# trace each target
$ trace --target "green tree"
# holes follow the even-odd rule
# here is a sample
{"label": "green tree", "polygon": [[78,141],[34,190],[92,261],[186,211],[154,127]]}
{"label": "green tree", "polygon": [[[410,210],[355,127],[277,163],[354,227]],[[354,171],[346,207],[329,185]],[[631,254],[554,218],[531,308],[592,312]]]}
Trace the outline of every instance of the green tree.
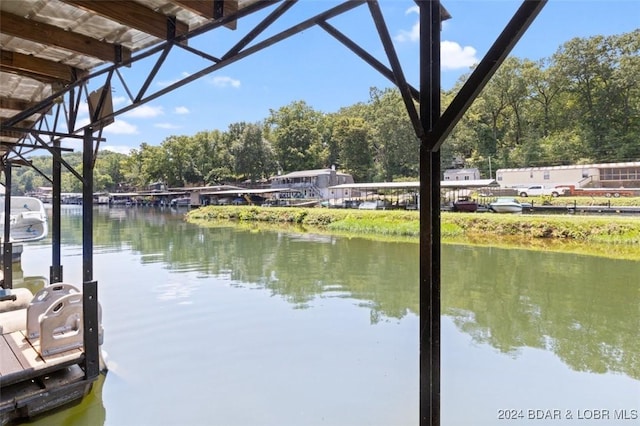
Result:
{"label": "green tree", "polygon": [[139,189],[144,188],[149,184],[153,182],[162,182],[170,186],[177,186],[175,176],[170,183],[169,179],[169,175],[174,176],[169,169],[168,156],[164,148],[160,146],[155,146],[143,143],[140,148],[141,172],[141,176],[139,180],[137,188]]}
{"label": "green tree", "polygon": [[371,130],[364,119],[359,117],[341,117],[335,120],[332,138],[339,150],[338,162],[343,170],[353,175],[355,181],[371,181],[373,177],[373,160],[371,146]]}
{"label": "green tree", "polygon": [[125,180],[123,170],[123,163],[127,155],[106,150],[102,150],[98,154],[95,165],[94,174],[94,186],[97,191],[114,191],[123,184]]}
{"label": "green tree", "polygon": [[636,31],[618,36],[597,36],[589,38],[575,38],[563,44],[553,57],[556,64],[566,77],[567,81],[566,90],[572,95],[570,108],[565,108],[565,111],[574,111],[566,121],[579,130],[582,134],[591,157],[596,161],[621,161],[629,158],[625,156],[637,153],[637,138],[638,126],[631,117],[638,117],[638,84],[637,73],[640,68],[638,57],[640,53],[640,29]]}
{"label": "green tree", "polygon": [[195,165],[194,166],[202,177],[202,183],[207,184],[218,184],[225,181],[229,181],[234,179],[232,167],[233,161],[230,149],[230,142],[225,133],[218,130],[198,132],[193,138],[195,145],[193,153]]}
{"label": "green tree", "polygon": [[275,159],[269,143],[263,137],[262,130],[262,126],[258,124],[245,124],[242,131],[232,145],[232,150],[235,160],[235,172],[237,176],[241,176],[255,182],[263,178],[269,177],[275,170]]}
{"label": "green tree", "polygon": [[383,89],[371,88],[369,106],[367,110],[365,119],[370,122],[373,129],[372,134],[372,141],[373,153],[377,167],[377,180],[392,181],[396,177],[417,177],[419,173],[419,142],[409,118],[401,96],[397,89]]}
{"label": "green tree", "polygon": [[120,191],[129,191],[134,189],[143,187],[147,180],[143,173],[143,156],[141,150],[132,149],[128,155],[121,161],[121,169],[123,176],[123,180],[116,190]]}
{"label": "green tree", "polygon": [[189,156],[188,152],[189,138],[186,136],[170,136],[163,141],[161,145],[162,153],[161,157],[164,157],[164,163],[165,167],[164,172],[165,180],[170,187],[182,187],[187,185],[187,175],[189,172]]}
{"label": "green tree", "polygon": [[319,168],[325,165],[326,155],[322,142],[320,128],[322,115],[313,109],[303,101],[296,101],[277,110],[270,110],[270,114],[265,123],[269,128],[268,133],[280,171],[287,173],[292,171]]}
{"label": "green tree", "polygon": [[523,64],[522,76],[526,81],[529,88],[529,95],[531,102],[527,111],[531,124],[542,138],[547,137],[553,131],[557,129],[560,124],[557,119],[557,101],[562,92],[563,84],[565,80],[557,67],[550,64],[548,60],[541,60],[537,62],[525,61]]}

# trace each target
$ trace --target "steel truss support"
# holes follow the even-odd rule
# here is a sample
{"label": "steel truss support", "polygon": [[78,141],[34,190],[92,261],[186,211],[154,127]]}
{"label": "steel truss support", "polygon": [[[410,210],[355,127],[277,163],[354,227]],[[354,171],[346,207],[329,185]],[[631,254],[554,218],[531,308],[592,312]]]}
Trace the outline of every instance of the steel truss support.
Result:
{"label": "steel truss support", "polygon": [[440,426],[441,339],[441,265],[440,186],[441,177],[439,148],[449,134],[521,37],[548,0],[524,0],[521,6],[444,113],[440,116],[440,94],[441,90],[440,73],[440,0],[419,0],[420,14],[420,64],[420,118],[426,133],[421,137],[420,154],[420,368],[420,426]]}
{"label": "steel truss support", "polygon": [[[128,60],[107,67],[80,78],[37,103],[12,117],[5,120],[2,124],[3,128],[10,129],[28,117],[40,111],[49,109],[66,96],[69,97],[69,106],[71,110],[67,121],[68,131],[53,132],[60,137],[69,137],[80,133],[87,127],[99,128],[100,123],[94,122],[78,129],[74,126],[81,97],[76,93],[79,88],[86,87],[89,81],[100,81],[106,74],[110,75],[121,68],[131,66],[135,63],[161,52],[166,52],[172,46],[178,47],[184,41],[214,29],[282,1],[283,0],[260,0],[240,10],[236,13],[225,16],[207,25],[201,27],[187,34],[181,35],[158,44],[154,47],[144,51]],[[145,96],[146,90],[150,82],[147,77],[143,87],[136,96],[136,102],[109,115],[101,117],[103,121],[114,117],[137,107],[166,93],[195,80],[195,78],[186,78],[172,85],[166,89],[151,95]],[[154,67],[156,71],[164,60],[164,56],[162,54]],[[201,57],[212,59],[211,55],[202,52]],[[191,52],[200,53],[194,49],[184,49]],[[210,72],[204,74],[198,73],[198,78]],[[99,86],[104,87],[105,83]]]}
{"label": "steel truss support", "polygon": [[[5,121],[3,128],[26,131],[15,124],[36,111],[47,109],[58,103],[58,111],[62,106],[70,108],[66,115],[66,131],[58,130],[58,112],[52,131],[42,128],[31,131],[33,137],[49,134],[54,141],[60,138],[80,138],[79,134],[87,127],[100,128],[103,123],[173,91],[189,83],[267,48],[315,26],[321,27],[348,47],[399,87],[416,133],[423,133],[414,102],[419,99],[419,92],[407,83],[387,29],[378,2],[357,0],[347,1],[303,21],[260,42],[249,45],[263,32],[296,4],[297,0],[262,1],[239,11],[236,15],[225,17],[214,23],[187,34],[175,37],[141,53],[122,63],[112,65],[79,79],[30,108]],[[230,49],[220,57],[185,45],[183,41],[243,16],[279,2],[282,3],[243,37]],[[368,5],[379,36],[390,64],[389,69],[330,25],[327,21],[364,4]],[[90,124],[79,128],[75,127],[82,92],[88,92],[87,85],[89,81],[99,82],[100,87],[109,87],[114,71],[132,103],[108,114],[94,114]],[[167,60],[169,52],[175,49],[180,49],[211,61],[212,65],[155,92],[149,90],[154,77]],[[156,62],[138,90],[131,90],[120,71],[121,68],[129,66],[158,54]],[[99,99],[94,111],[103,111],[104,92]],[[58,102],[66,96],[68,102]]]}
{"label": "steel truss support", "polygon": [[[314,26],[319,26],[354,52],[398,87],[420,143],[420,379],[420,425],[440,425],[440,242],[440,146],[548,0],[524,0],[517,12],[442,115],[440,109],[440,29],[442,13],[440,0],[415,0],[420,9],[420,92],[406,82],[377,1],[347,1],[253,45],[248,45],[296,2],[285,1],[227,52],[220,57],[185,46],[182,42],[281,1],[262,0],[190,33],[170,39],[127,60],[81,78],[37,104],[2,122],[5,129],[16,129],[19,123],[43,109],[48,110],[67,95],[70,110],[66,121],[67,131],[58,131],[56,122],[52,131],[43,128],[43,119],[39,130],[32,130],[32,136],[46,148],[47,144],[39,136],[48,134],[51,138],[49,149],[58,167],[62,164],[69,168],[83,183],[83,285],[85,336],[85,372],[87,379],[98,375],[98,321],[97,282],[93,280],[92,240],[93,168],[99,138],[92,137],[93,129],[99,129],[104,122],[164,95],[202,77],[269,47]],[[80,128],[75,126],[82,91],[90,81],[109,81],[115,72],[133,103],[108,115],[96,114],[90,124]],[[328,20],[363,4],[368,5],[390,65],[388,68],[329,24]],[[179,48],[213,62],[210,66],[154,93],[148,93],[153,78],[167,58],[169,51]],[[135,93],[128,88],[119,69],[157,54],[156,64],[140,89]],[[52,148],[63,138],[83,138],[83,176],[64,163],[58,150]],[[62,268],[59,264],[59,252],[53,253],[52,280],[62,278]],[[104,96],[100,96],[97,111],[103,110]],[[415,107],[414,100],[420,100],[419,111]],[[53,182],[60,181],[55,170]],[[54,231],[54,241],[60,242]],[[105,82],[98,87],[109,87]]]}
{"label": "steel truss support", "polygon": [[[3,128],[26,131],[16,126],[23,119],[38,111],[52,107],[66,96],[70,99],[62,105],[69,106],[68,118],[64,124],[68,127],[67,131],[58,130],[48,131],[51,136],[57,138],[77,138],[79,133],[90,126],[95,129],[100,128],[103,123],[158,98],[202,77],[265,49],[290,37],[366,3],[366,1],[348,1],[341,4],[250,46],[248,44],[272,24],[294,5],[297,1],[285,1],[219,59],[215,56],[180,44],[185,40],[271,5],[281,2],[264,0],[241,10],[236,14],[227,16],[212,24],[164,42],[133,57],[129,60],[119,64],[112,65],[79,79],[30,108],[4,121]],[[80,97],[77,89],[85,90],[89,81],[105,81],[98,87],[107,87],[115,71],[132,103],[108,114],[102,114],[99,119],[94,118],[90,124],[74,129]],[[213,62],[213,64],[179,81],[152,93],[149,90],[153,78],[167,59],[168,51],[179,48]],[[118,69],[131,66],[137,62],[148,58],[159,53],[155,64],[139,90],[131,91]],[[102,110],[103,95],[101,96],[95,110]],[[46,130],[34,130],[31,134],[47,134]],[[55,122],[54,129],[59,125]],[[399,81],[399,77],[393,80]]]}
{"label": "steel truss support", "polygon": [[[61,185],[62,183],[61,178],[62,164],[56,156],[53,156],[52,165],[52,218],[50,231],[52,235],[52,264],[50,268],[50,283],[57,283],[63,281],[63,267],[61,261]],[[54,141],[54,150],[59,147],[60,141]]]}
{"label": "steel truss support", "polygon": [[11,205],[12,163],[10,160],[6,160],[4,164],[5,187],[4,206],[4,214],[2,256],[3,267],[2,288],[9,289],[13,288],[12,263],[12,256],[13,252],[12,245],[10,238],[11,212]]}
{"label": "steel truss support", "polygon": [[[439,151],[430,149],[426,133],[422,133],[420,140],[420,262],[420,425],[440,425],[440,254],[440,158]],[[420,116],[423,128],[430,133],[440,116],[441,85],[440,76],[440,40],[441,10],[439,1],[420,1],[420,73]]]}
{"label": "steel truss support", "polygon": [[432,149],[438,149],[479,94],[522,36],[533,22],[548,0],[524,0],[520,7],[469,77],[450,104],[439,119],[429,137],[429,143]]}
{"label": "steel truss support", "polygon": [[84,347],[85,357],[83,362],[86,380],[92,379],[98,376],[100,370],[99,355],[99,334],[98,299],[98,284],[93,279],[93,160],[93,145],[92,128],[86,128],[84,133],[83,154],[83,204],[82,208],[83,216],[83,305]]}

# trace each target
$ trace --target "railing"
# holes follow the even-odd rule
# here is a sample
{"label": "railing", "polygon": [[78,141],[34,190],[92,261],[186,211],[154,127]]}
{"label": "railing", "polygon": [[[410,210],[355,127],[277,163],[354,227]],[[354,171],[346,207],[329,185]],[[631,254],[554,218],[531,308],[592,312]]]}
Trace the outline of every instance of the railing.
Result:
{"label": "railing", "polygon": [[593,176],[591,175],[588,176],[581,179],[577,182],[577,187],[584,187],[588,185],[593,183]]}

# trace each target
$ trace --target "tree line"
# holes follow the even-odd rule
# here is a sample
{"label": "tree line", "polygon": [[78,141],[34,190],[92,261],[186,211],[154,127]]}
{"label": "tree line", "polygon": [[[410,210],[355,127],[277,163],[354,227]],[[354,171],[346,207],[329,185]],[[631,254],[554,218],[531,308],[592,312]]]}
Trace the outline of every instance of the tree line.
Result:
{"label": "tree line", "polygon": [[[479,168],[483,177],[488,178],[492,169],[516,167],[636,161],[640,159],[640,29],[619,35],[575,38],[565,43],[550,57],[536,61],[514,57],[507,58],[442,146],[441,155],[443,169],[462,166]],[[208,130],[191,135],[170,136],[157,145],[143,143],[127,155],[100,150],[95,167],[95,190],[112,192],[143,189],[153,182],[162,182],[171,187],[179,187],[264,180],[278,173],[335,166],[342,171],[351,173],[357,182],[372,181],[417,180],[419,175],[419,144],[398,90],[394,88],[370,88],[370,100],[342,108],[333,114],[316,111],[302,99],[270,111],[269,116],[258,123],[239,122],[231,124],[226,131]],[[14,191],[29,192],[40,186],[49,186],[48,182],[34,170],[22,167],[13,174]],[[70,173],[63,173],[63,192],[81,192],[81,183]],[[451,90],[442,92],[442,109],[446,108],[468,76],[464,75]],[[34,166],[46,174],[51,172],[51,156],[32,157]],[[80,152],[62,155],[70,165],[79,167],[81,160]]]}

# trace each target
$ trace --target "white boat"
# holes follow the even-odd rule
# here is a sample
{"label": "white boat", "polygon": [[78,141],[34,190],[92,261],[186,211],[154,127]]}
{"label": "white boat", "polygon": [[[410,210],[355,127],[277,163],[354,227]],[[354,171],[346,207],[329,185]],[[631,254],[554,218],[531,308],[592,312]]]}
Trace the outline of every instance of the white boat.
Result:
{"label": "white boat", "polygon": [[191,202],[191,198],[187,196],[188,197],[183,197],[175,198],[170,201],[170,206],[173,207],[189,207]]}
{"label": "white boat", "polygon": [[495,201],[489,204],[489,208],[493,211],[497,213],[521,213],[523,209],[522,204],[516,199],[512,197],[498,197]]}
{"label": "white boat", "polygon": [[372,201],[365,201],[361,203],[358,207],[359,209],[364,210],[372,210],[385,209],[385,204],[383,200],[376,200]]}
{"label": "white boat", "polygon": [[[44,205],[41,200],[31,197],[11,196],[11,202],[10,225],[10,242],[28,242],[41,240],[47,236],[48,230],[47,214]],[[0,197],[0,240],[4,240],[4,232],[5,216],[4,212],[5,206],[5,197]]]}

